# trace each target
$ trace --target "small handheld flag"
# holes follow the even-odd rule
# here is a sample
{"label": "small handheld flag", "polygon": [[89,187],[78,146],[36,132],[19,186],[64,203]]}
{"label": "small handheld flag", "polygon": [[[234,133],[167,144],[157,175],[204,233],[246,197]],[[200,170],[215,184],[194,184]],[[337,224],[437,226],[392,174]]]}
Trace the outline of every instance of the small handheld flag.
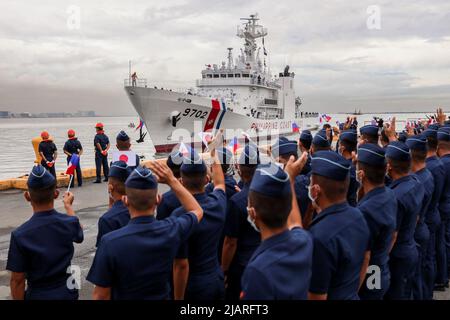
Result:
{"label": "small handheld flag", "polygon": [[292,130],[293,132],[297,132],[298,133],[300,129],[296,123],[294,121],[292,124]]}
{"label": "small handheld flag", "polygon": [[67,175],[73,175],[77,167],[78,167],[80,158],[79,157],[77,154],[73,154],[71,158],[67,169],[66,172]]}
{"label": "small handheld flag", "polygon": [[230,141],[229,146],[230,147],[231,147],[233,151],[233,154],[236,154],[237,150],[239,147],[238,141],[237,137],[235,137]]}
{"label": "small handheld flag", "polygon": [[128,166],[134,167],[139,165],[139,163],[136,163],[136,153],[133,151],[114,151],[112,155],[113,155],[113,162],[120,161],[126,162]]}

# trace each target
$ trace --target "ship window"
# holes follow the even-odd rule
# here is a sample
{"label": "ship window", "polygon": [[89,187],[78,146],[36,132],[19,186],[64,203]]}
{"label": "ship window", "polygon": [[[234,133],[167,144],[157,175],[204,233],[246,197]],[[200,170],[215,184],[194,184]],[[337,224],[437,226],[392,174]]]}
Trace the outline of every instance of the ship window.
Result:
{"label": "ship window", "polygon": [[207,74],[207,78],[212,78],[212,75],[211,74]]}
{"label": "ship window", "polygon": [[234,74],[228,74],[228,78],[233,78],[234,76]]}
{"label": "ship window", "polygon": [[213,78],[214,77],[215,78],[219,78],[219,75],[218,74],[214,74]]}
{"label": "ship window", "polygon": [[242,74],[243,78],[249,78],[249,74],[243,74],[243,76]]}
{"label": "ship window", "polygon": [[206,78],[206,75],[203,74],[202,77],[203,79]]}
{"label": "ship window", "polygon": [[226,78],[228,76],[225,74],[220,74],[221,79],[222,78]]}
{"label": "ship window", "polygon": [[237,78],[240,78],[241,76],[241,74],[235,74],[236,79]]}

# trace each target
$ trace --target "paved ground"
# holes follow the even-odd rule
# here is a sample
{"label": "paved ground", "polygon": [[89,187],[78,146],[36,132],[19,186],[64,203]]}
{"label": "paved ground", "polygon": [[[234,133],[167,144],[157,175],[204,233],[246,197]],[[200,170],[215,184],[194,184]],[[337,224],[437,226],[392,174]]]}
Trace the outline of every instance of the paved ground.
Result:
{"label": "paved ground", "polygon": [[[85,186],[73,189],[75,197],[74,207],[84,229],[84,240],[82,244],[75,244],[75,252],[72,264],[80,267],[82,284],[81,283],[80,299],[91,299],[91,295],[93,287],[85,278],[91,265],[95,251],[95,243],[97,232],[97,223],[98,219],[107,209],[108,195],[106,189],[106,184],[96,185],[90,181],[86,181]],[[31,217],[31,207],[24,201],[21,191],[8,191],[6,192],[0,192],[0,293],[0,299],[9,299],[10,295],[9,290],[9,273],[5,270],[9,244],[10,232]],[[56,205],[56,209],[63,212],[62,200],[57,200]],[[160,192],[165,192],[168,188],[165,186],[160,186]]]}
{"label": "paved ground", "polygon": [[[95,250],[95,243],[97,232],[97,223],[98,219],[107,209],[108,196],[106,190],[106,184],[96,185],[92,184],[91,181],[87,181],[81,189],[76,188],[72,190],[75,195],[74,207],[84,228],[84,242],[79,245],[75,245],[75,253],[73,261],[73,265],[78,265],[81,270],[81,283],[80,299],[91,299],[91,295],[93,286],[85,280],[85,278],[92,262]],[[28,203],[23,199],[22,192],[18,191],[0,192],[0,299],[10,299],[9,286],[9,274],[5,270],[10,236],[10,232],[31,217],[31,209]],[[436,293],[435,298],[441,300],[450,300],[450,289],[443,293]],[[64,212],[61,200],[57,200],[56,205],[56,209]],[[160,186],[160,192],[165,192],[168,188],[165,186]]]}

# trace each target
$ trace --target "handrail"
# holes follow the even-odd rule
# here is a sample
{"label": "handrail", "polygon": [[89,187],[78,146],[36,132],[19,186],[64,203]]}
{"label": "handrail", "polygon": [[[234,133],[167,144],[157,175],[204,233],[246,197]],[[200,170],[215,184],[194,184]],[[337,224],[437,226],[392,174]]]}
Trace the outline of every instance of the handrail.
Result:
{"label": "handrail", "polygon": [[147,87],[147,79],[139,79],[139,78],[134,81],[131,79],[124,79],[124,86],[127,87]]}

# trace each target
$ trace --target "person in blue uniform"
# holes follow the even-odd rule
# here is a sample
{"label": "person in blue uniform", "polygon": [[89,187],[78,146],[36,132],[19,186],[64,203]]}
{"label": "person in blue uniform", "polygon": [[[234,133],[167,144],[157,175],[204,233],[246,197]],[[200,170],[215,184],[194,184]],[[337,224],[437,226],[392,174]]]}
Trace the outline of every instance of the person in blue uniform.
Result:
{"label": "person in blue uniform", "polygon": [[[217,252],[225,221],[227,204],[225,182],[221,165],[213,149],[211,155],[214,160],[212,167],[212,174],[215,190],[208,194],[204,191],[207,180],[207,167],[195,150],[191,149],[189,155],[185,156],[181,169],[181,180],[183,184],[201,205],[204,215],[202,222],[194,229],[188,240],[181,245],[177,253],[173,269],[174,296],[176,300],[185,299],[191,301],[214,300],[220,300],[224,298],[224,277],[220,266]],[[185,213],[185,208],[177,208],[171,216],[179,216]]]}
{"label": "person in blue uniform", "polygon": [[[232,152],[228,149],[224,147],[221,147],[216,149],[217,156],[221,165],[222,169],[225,179],[226,192],[227,202],[227,209],[229,205],[230,198],[237,193],[236,186],[237,188],[237,183],[233,176],[234,173],[231,165],[233,162],[233,156]],[[222,254],[222,250],[225,236],[224,231],[222,231],[222,235],[219,242],[218,249],[218,253],[219,263],[221,263]],[[205,192],[208,194],[214,191],[214,183],[210,182],[205,188]]]}
{"label": "person in blue uniform", "polygon": [[[67,164],[69,164],[72,156],[74,154],[78,155],[80,158],[83,153],[83,148],[80,141],[78,139],[74,130],[70,129],[69,131],[68,129],[68,139],[65,143],[63,150],[67,157]],[[76,172],[78,187],[81,187],[83,182],[82,178],[82,174],[80,162],[79,162],[76,168]],[[72,178],[71,188],[73,188],[75,184],[74,178],[73,180]]]}
{"label": "person in blue uniform", "polygon": [[442,224],[444,225],[445,235],[445,242],[447,262],[448,271],[448,275],[450,275],[450,124],[448,127],[444,127],[439,129],[437,133],[438,146],[437,150],[437,154],[440,158],[441,162],[443,165],[445,171],[445,175],[443,189],[441,199],[439,205],[439,210],[443,219],[442,220]]}
{"label": "person in blue uniform", "polygon": [[110,147],[110,142],[108,136],[104,132],[104,125],[101,123],[97,123],[95,129],[96,127],[96,134],[94,139],[95,155],[96,175],[96,179],[93,183],[101,183],[101,170],[103,166],[104,181],[107,182],[109,173],[108,154]]}
{"label": "person in blue uniform", "polygon": [[394,191],[398,203],[395,241],[390,256],[389,264],[391,275],[391,284],[389,289],[385,296],[386,300],[407,300],[412,298],[412,283],[416,266],[418,262],[418,255],[416,245],[414,238],[414,233],[421,209],[424,196],[424,188],[416,176],[411,174],[411,160],[410,151],[407,145],[399,141],[393,141],[388,146],[386,150],[386,157],[388,161],[387,172],[393,181],[389,187]]}
{"label": "person in blue uniform", "polygon": [[360,137],[358,143],[359,144],[370,143],[374,144],[378,144],[379,140],[379,127],[376,125],[367,125],[360,128]]}
{"label": "person in blue uniform", "polygon": [[[315,214],[314,208],[312,207],[311,202],[308,196],[308,188],[310,184],[311,171],[307,174],[301,175],[296,182],[296,189],[299,193],[299,198],[301,199],[299,203],[300,210],[305,228],[307,228],[311,222]],[[331,146],[326,134],[326,130],[321,130],[317,132],[312,140],[311,148],[310,153],[312,157],[315,152],[322,151],[327,151],[331,150]]]}
{"label": "person in blue uniform", "polygon": [[[261,242],[260,234],[252,226],[248,221],[248,216],[247,209],[249,188],[256,169],[259,163],[257,151],[253,146],[246,146],[240,156],[238,162],[238,172],[243,184],[241,191],[231,197],[228,203],[227,213],[224,230],[225,237],[223,246],[221,263],[225,278],[226,292],[226,301],[232,301],[239,300],[241,291],[241,281],[242,275],[252,255]],[[257,158],[256,163],[251,163],[251,158]]]}
{"label": "person in blue uniform", "polygon": [[[198,223],[202,220],[203,212],[200,206],[165,164],[160,164],[156,161],[151,164],[152,170],[138,166],[130,175],[125,183],[126,187],[125,205],[128,207],[131,218],[130,222],[122,228],[106,234],[102,239],[96,252],[94,260],[86,279],[95,285],[93,296],[94,300],[165,300],[170,299],[170,292],[169,279],[177,249],[187,239]],[[185,209],[186,213],[177,217],[173,216],[159,221],[154,219],[154,214],[157,203],[158,182],[168,184],[177,196]]]}
{"label": "person in blue uniform", "polygon": [[308,130],[303,130],[300,136],[299,141],[299,148],[301,153],[306,152],[308,153],[308,158],[307,162],[302,170],[301,175],[305,175],[309,173],[311,170],[311,162],[310,151],[313,138],[312,133]]}
{"label": "person in blue uniform", "polygon": [[[118,134],[116,138],[116,148],[120,151],[131,151],[131,140],[127,133],[123,130],[118,133]],[[136,159],[135,161],[136,165],[134,166],[129,166],[131,170],[133,170],[138,166],[140,165],[140,158],[136,153],[135,157]]]}
{"label": "person in blue uniform", "polygon": [[426,165],[432,174],[435,182],[435,187],[430,206],[434,210],[434,214],[437,215],[440,221],[436,228],[435,239],[434,238],[435,248],[436,270],[435,289],[437,290],[444,291],[448,281],[448,275],[446,255],[445,244],[445,233],[443,223],[442,225],[443,216],[439,210],[439,203],[441,198],[444,185],[445,169],[437,155],[437,134],[439,126],[437,125],[430,125],[427,130],[425,130],[423,134],[427,139],[428,150],[427,153]]}
{"label": "person in blue uniform", "polygon": [[[228,148],[222,147],[216,150],[218,158],[221,164],[223,175],[224,173],[226,190],[227,200],[228,200],[237,192],[236,189],[237,183],[233,177],[233,171],[231,165],[233,162],[233,154]],[[214,184],[211,182],[206,186],[205,191],[207,193],[214,191]]]}
{"label": "person in blue uniform", "polygon": [[350,162],[335,152],[331,151],[320,151],[314,153],[312,157],[312,169],[311,184],[309,188],[309,196],[317,213],[309,228],[313,238],[314,246],[311,285],[309,289],[309,300],[358,300],[358,292],[364,278],[368,266],[369,228],[360,210],[349,205],[347,201],[347,195],[349,183]]}
{"label": "person in blue uniform", "polygon": [[341,132],[339,136],[339,142],[338,153],[351,162],[350,177],[350,182],[348,191],[347,196],[347,200],[350,205],[354,207],[357,205],[357,195],[359,184],[356,179],[356,168],[352,161],[352,153],[356,152],[357,142],[357,134],[355,130],[346,130]]}
{"label": "person in blue uniform", "polygon": [[369,246],[370,255],[369,266],[378,267],[380,276],[379,287],[376,287],[370,278],[373,274],[368,272],[359,292],[359,297],[363,300],[382,300],[390,285],[389,256],[396,227],[397,206],[397,202],[392,190],[384,185],[384,179],[386,168],[385,150],[376,144],[367,143],[362,145],[358,148],[357,168],[357,176],[361,184],[363,196],[360,200],[357,207],[362,213],[366,221],[370,231]]}
{"label": "person in blue uniform", "polygon": [[56,145],[50,137],[49,133],[47,131],[43,131],[41,134],[42,141],[39,143],[38,150],[40,155],[42,159],[40,164],[47,170],[56,178],[56,172],[55,165],[57,158],[58,154]]}
{"label": "person in blue uniform", "polygon": [[297,201],[294,192],[295,177],[299,175],[307,160],[307,152],[303,154],[296,162],[293,156],[286,165],[284,171],[274,163],[259,165],[252,180],[248,197],[248,220],[260,233],[262,242],[253,254],[243,274],[241,300],[307,300],[311,275],[313,246],[312,237],[302,227]]}
{"label": "person in blue uniform", "polygon": [[26,222],[11,233],[10,244],[6,269],[12,272],[10,285],[11,295],[14,300],[78,300],[78,291],[76,286],[70,286],[68,279],[72,275],[68,272],[74,252],[73,243],[81,243],[83,239],[83,232],[79,221],[72,207],[74,196],[69,192],[65,194],[63,201],[67,214],[58,213],[54,208],[54,202],[60,194],[56,188],[56,179],[43,166],[39,165],[32,169],[27,182],[28,190],[24,194],[25,198],[31,205],[33,209],[33,216]]}
{"label": "person in blue uniform", "polygon": [[[156,219],[162,220],[170,216],[175,209],[180,208],[181,204],[176,196],[172,190],[169,190],[162,195],[161,200],[157,207],[156,212]],[[173,173],[176,178],[181,179],[180,170],[183,160],[183,156],[178,150],[174,150],[168,157],[166,163]]]}
{"label": "person in blue uniform", "polygon": [[123,198],[126,194],[125,182],[132,171],[132,170],[124,161],[117,161],[112,164],[109,172],[108,193],[112,203],[112,207],[98,219],[98,230],[96,243],[96,247],[98,247],[103,236],[108,233],[121,228],[128,224],[130,217],[129,211],[123,202]]}
{"label": "person in blue uniform", "polygon": [[425,222],[428,212],[434,190],[434,179],[430,171],[426,168],[427,142],[426,138],[419,135],[410,137],[406,140],[406,144],[410,149],[412,163],[411,170],[418,178],[424,188],[424,196],[415,231],[414,238],[416,242],[418,253],[418,261],[415,273],[412,290],[414,300],[432,299],[435,273],[435,269],[433,264],[427,257],[427,250],[429,246],[430,236],[430,232],[428,226]]}

